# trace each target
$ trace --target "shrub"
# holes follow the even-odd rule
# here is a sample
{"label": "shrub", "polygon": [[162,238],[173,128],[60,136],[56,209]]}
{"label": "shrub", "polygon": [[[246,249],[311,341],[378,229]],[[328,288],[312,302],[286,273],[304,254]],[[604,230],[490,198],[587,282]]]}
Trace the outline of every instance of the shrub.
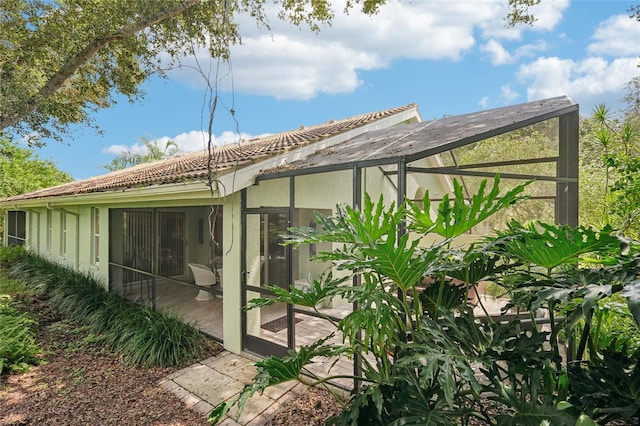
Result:
{"label": "shrub", "polygon": [[24,246],[6,246],[0,245],[0,268],[6,267],[17,260],[25,256],[27,252]]}
{"label": "shrub", "polygon": [[4,270],[0,269],[0,295],[14,295],[20,297],[33,291],[29,286],[22,281],[14,279],[9,278]]}
{"label": "shrub", "polygon": [[[618,238],[612,228],[597,229],[511,221],[506,230],[461,250],[455,239],[504,207],[521,199],[522,185],[499,197],[496,179],[493,189],[485,194],[485,184],[467,201],[459,184],[454,181],[454,199],[444,197],[436,209],[431,206],[427,193],[422,206],[409,201],[399,206],[385,204],[382,196],[376,204],[367,197],[361,210],[339,205],[335,217],[316,216],[320,228],[294,230],[292,244],[332,243],[333,251],[320,253],[315,257],[348,274],[337,280],[328,272],[305,290],[270,287],[275,297],[250,300],[249,309],[282,302],[312,309],[336,295],[356,304],[358,308],[336,323],[326,317],[344,337],[341,345],[329,344],[327,338],[297,349],[284,358],[271,357],[256,363],[259,375],[237,396],[238,412],[251,394],[309,373],[313,385],[322,385],[338,376],[321,378],[310,373],[304,368],[317,357],[324,357],[329,365],[343,357],[361,360],[360,375],[351,377],[362,384],[353,391],[349,407],[340,415],[330,419],[329,424],[346,425],[470,424],[472,417],[490,425],[593,425],[595,420],[637,417],[640,352],[618,354],[598,349],[592,328],[600,299],[617,294],[623,297],[636,323],[640,324],[640,255],[637,242]],[[465,296],[471,287],[487,280],[497,283],[511,300],[508,307],[524,314],[508,321],[476,316]],[[598,377],[612,377],[611,381],[601,380],[598,398],[587,397],[589,372],[598,372]],[[211,412],[208,419],[215,424],[233,405],[225,402]],[[625,372],[633,372],[631,380],[619,381]],[[359,282],[358,286],[343,285],[349,279]],[[577,348],[566,357],[564,347]],[[489,400],[494,411],[485,409]],[[480,299],[478,309],[485,309]]]}
{"label": "shrub", "polygon": [[36,255],[29,254],[11,264],[10,274],[47,293],[52,306],[66,316],[88,327],[89,331],[99,336],[115,350],[124,354],[127,361],[133,364],[148,366],[168,366],[177,365],[201,357],[204,351],[204,337],[192,324],[187,324],[176,314],[156,312],[149,308],[131,303],[106,290],[95,277],[74,270],[70,267],[56,264]]}
{"label": "shrub", "polygon": [[40,349],[35,342],[35,336],[33,328],[37,323],[32,317],[19,311],[11,306],[12,297],[0,294],[0,374],[6,372],[23,372],[28,370],[31,365],[37,365],[39,362],[38,354]]}

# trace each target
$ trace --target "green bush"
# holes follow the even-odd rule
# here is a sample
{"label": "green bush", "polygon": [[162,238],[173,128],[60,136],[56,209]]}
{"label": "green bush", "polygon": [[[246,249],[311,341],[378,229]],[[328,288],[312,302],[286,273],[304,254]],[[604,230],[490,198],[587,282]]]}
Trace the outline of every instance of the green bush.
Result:
{"label": "green bush", "polygon": [[50,298],[51,306],[67,317],[75,320],[88,327],[90,332],[101,337],[111,348],[124,354],[127,361],[133,364],[148,366],[168,366],[179,365],[202,356],[205,346],[204,336],[192,325],[186,323],[176,314],[156,312],[149,308],[131,303],[106,290],[95,277],[49,261],[41,257],[29,254],[14,262],[9,269],[11,276],[23,280],[38,289],[47,293]]}
{"label": "green bush", "polygon": [[627,302],[624,298],[617,294],[601,300],[594,315],[594,320],[591,328],[594,342],[597,350],[602,351],[612,348],[618,352],[630,355],[640,351],[640,329],[629,309]]}
{"label": "green bush", "polygon": [[0,245],[0,268],[5,267],[26,255],[26,249],[22,246],[4,246]]}
{"label": "green bush", "polygon": [[30,366],[39,364],[39,359],[37,356],[41,349],[35,344],[35,336],[33,328],[37,323],[32,317],[19,311],[11,306],[12,297],[0,294],[0,374],[7,372],[23,372],[28,370]]}
{"label": "green bush", "polygon": [[[268,387],[306,375],[313,385],[322,386],[333,379],[350,377],[361,384],[353,392],[347,408],[328,423],[339,425],[466,425],[477,421],[493,426],[534,425],[548,424],[556,426],[593,425],[595,421],[637,418],[640,405],[640,353],[609,345],[606,349],[600,348],[593,327],[608,327],[613,320],[600,315],[599,301],[616,294],[626,303],[631,319],[640,325],[640,243],[617,237],[614,229],[560,226],[536,222],[524,224],[512,221],[505,230],[462,249],[456,238],[504,207],[521,199],[522,185],[499,197],[496,178],[493,189],[485,193],[485,183],[469,199],[455,180],[453,198],[444,197],[437,207],[431,205],[427,193],[421,205],[408,201],[397,206],[383,202],[382,196],[376,204],[367,195],[361,209],[338,205],[335,217],[316,216],[317,229],[294,229],[291,244],[333,243],[331,251],[317,253],[316,259],[331,264],[330,270],[341,270],[342,279],[334,279],[328,272],[304,290],[268,287],[276,296],[250,300],[248,310],[281,302],[309,308],[328,321],[343,337],[342,344],[331,344],[327,338],[296,349],[283,358],[271,357],[256,363],[258,375],[235,399],[239,412],[249,396]],[[495,282],[510,300],[507,309],[523,314],[512,319],[492,318],[480,299],[475,310],[467,299],[469,289],[484,281]],[[327,366],[343,358],[361,360],[358,376],[317,377],[305,368],[319,356]],[[359,307],[335,322],[314,307],[338,296]],[[224,402],[209,414],[210,423],[216,423],[233,405]],[[597,395],[589,393],[589,376],[598,374]],[[627,343],[634,338],[618,324]],[[345,280],[359,282],[358,286],[344,285]],[[485,309],[483,318],[474,312]]]}

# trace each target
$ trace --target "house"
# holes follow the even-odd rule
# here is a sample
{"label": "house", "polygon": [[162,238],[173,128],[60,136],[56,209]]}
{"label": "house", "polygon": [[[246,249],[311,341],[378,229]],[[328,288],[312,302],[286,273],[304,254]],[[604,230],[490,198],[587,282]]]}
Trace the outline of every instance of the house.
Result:
{"label": "house", "polygon": [[[100,276],[108,288],[130,300],[160,309],[174,308],[234,352],[249,351],[260,355],[283,354],[300,340],[323,332],[313,327],[314,313],[297,307],[274,305],[246,312],[241,308],[252,298],[269,296],[268,285],[304,286],[325,267],[309,258],[331,246],[296,249],[279,244],[288,227],[315,226],[315,212],[331,215],[338,203],[359,204],[366,193],[389,202],[409,198],[421,201],[426,192],[434,201],[451,191],[452,178],[458,178],[470,194],[481,181],[500,173],[504,187],[535,178],[525,209],[514,213],[519,219],[539,218],[577,226],[578,180],[578,105],[565,96],[423,122],[415,104],[320,124],[213,149],[210,156],[207,151],[187,154],[1,200],[0,207],[6,216],[5,244],[22,244],[45,257]],[[353,309],[346,301],[336,300],[320,308],[338,318]],[[490,224],[476,232],[483,233],[498,224]]]}

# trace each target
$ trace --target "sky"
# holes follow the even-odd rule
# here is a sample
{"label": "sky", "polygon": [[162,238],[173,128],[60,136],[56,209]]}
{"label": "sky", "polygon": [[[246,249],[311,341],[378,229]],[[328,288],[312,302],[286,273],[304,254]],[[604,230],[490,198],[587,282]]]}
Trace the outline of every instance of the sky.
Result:
{"label": "sky", "polygon": [[36,152],[41,159],[49,159],[77,180],[108,173],[104,166],[123,151],[144,152],[143,138],[164,144],[173,139],[184,153],[204,149],[213,93],[218,95],[212,129],[216,146],[385,109],[416,103],[424,120],[489,109],[566,94],[579,103],[581,115],[588,116],[596,104],[605,103],[613,110],[621,108],[625,83],[640,75],[640,23],[629,18],[628,9],[638,0],[544,0],[532,10],[538,21],[532,26],[506,27],[507,0],[436,0],[388,1],[375,16],[366,16],[355,9],[345,16],[341,2],[336,0],[333,24],[316,32],[271,18],[270,29],[260,28],[247,16],[238,17],[243,44],[232,47],[229,63],[211,59],[205,49],[182,61],[184,66],[171,70],[166,80],[155,76],[144,84],[145,96],[134,104],[121,97],[115,106],[93,114],[101,134],[89,128],[73,128],[72,136],[62,143],[50,141]]}

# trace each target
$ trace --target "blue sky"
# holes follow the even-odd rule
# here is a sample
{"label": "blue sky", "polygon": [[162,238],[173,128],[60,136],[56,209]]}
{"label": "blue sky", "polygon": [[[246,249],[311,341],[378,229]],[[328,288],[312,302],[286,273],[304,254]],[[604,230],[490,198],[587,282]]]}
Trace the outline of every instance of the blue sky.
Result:
{"label": "blue sky", "polygon": [[459,114],[566,94],[580,104],[581,115],[588,115],[595,104],[605,102],[615,109],[625,93],[624,84],[640,72],[640,23],[628,18],[628,9],[636,0],[545,0],[533,10],[538,19],[534,27],[505,28],[506,0],[480,0],[458,1],[436,0],[390,1],[377,15],[367,17],[354,10],[348,15],[342,14],[342,2],[336,2],[334,23],[317,34],[271,18],[271,30],[260,29],[247,17],[239,17],[243,45],[232,47],[230,65],[209,59],[205,50],[183,61],[184,66],[171,71],[167,80],[153,78],[144,85],[145,97],[135,104],[121,98],[116,106],[94,115],[101,134],[87,128],[77,128],[65,143],[50,142],[36,151],[39,157],[53,160],[59,168],[79,179],[106,173],[102,166],[124,150],[141,150],[141,138],[176,141],[184,152],[204,149],[209,100],[204,78],[193,70],[197,63],[218,87],[218,101],[213,127],[216,144],[231,143],[268,133],[274,133],[416,102],[424,119]]}

